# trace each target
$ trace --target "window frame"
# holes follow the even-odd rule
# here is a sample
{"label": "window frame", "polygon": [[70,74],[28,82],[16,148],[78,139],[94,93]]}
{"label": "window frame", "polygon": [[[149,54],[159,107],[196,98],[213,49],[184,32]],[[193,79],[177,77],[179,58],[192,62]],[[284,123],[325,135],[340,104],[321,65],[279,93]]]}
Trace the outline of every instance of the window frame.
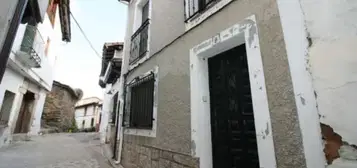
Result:
{"label": "window frame", "polygon": [[[131,37],[129,42],[130,46],[129,45],[130,51],[130,56],[129,60],[131,60],[132,55],[131,53],[132,47],[133,37],[139,30],[139,29],[147,26],[147,38],[146,51],[138,57],[135,61],[129,62],[129,70],[131,70],[135,68],[142,63],[149,59],[150,55],[150,47],[151,31],[150,33],[151,28],[152,8],[152,0],[138,0],[132,4],[134,7],[134,14],[132,32],[130,33],[130,37]],[[145,5],[148,5],[148,13],[147,20],[143,21],[143,9]]]}
{"label": "window frame", "polygon": [[[131,100],[129,126],[130,128],[141,129],[152,129],[153,123],[152,124],[153,118],[154,94],[154,91],[155,77],[153,73],[150,74],[140,79],[139,79],[135,82],[129,85],[128,87],[129,87],[131,91],[131,95],[130,102]],[[143,92],[148,92],[146,91],[150,90],[150,93],[146,98]],[[136,99],[135,102],[140,104],[133,104],[134,100],[133,99]],[[144,108],[140,109],[137,108],[139,105]],[[139,94],[134,98],[133,94]],[[144,104],[148,106],[143,106]]]}
{"label": "window frame", "polygon": [[91,119],[91,127],[95,127],[94,126],[95,121],[93,117]]}
{"label": "window frame", "polygon": [[[216,3],[217,3],[221,0],[184,0],[185,4],[185,22],[187,22],[193,18],[201,13],[205,12],[205,11]],[[188,4],[195,5],[192,9],[193,14],[190,15],[190,5]],[[196,12],[195,10],[195,7],[197,7],[198,8]]]}
{"label": "window frame", "polygon": [[[202,9],[199,9],[190,16],[189,10],[190,10],[189,4],[198,3],[200,2],[203,3],[203,1],[208,1],[206,0],[184,0],[184,7],[185,23],[186,31],[187,31],[195,27],[201,23],[209,17],[213,15],[219,11],[230,3],[234,1],[235,0],[210,0],[206,5],[205,3],[204,7],[199,7]],[[198,4],[195,5],[199,6]]]}
{"label": "window frame", "polygon": [[[123,122],[124,134],[151,137],[156,137],[157,127],[157,117],[158,97],[158,86],[159,80],[158,71],[158,67],[156,66],[155,68],[141,75],[137,76],[131,80],[127,80],[131,82],[126,82],[125,91],[126,91],[125,98],[124,113]],[[131,112],[131,108],[130,110],[131,104],[131,89],[130,85],[147,76],[151,74],[153,74],[154,79],[153,98],[152,122],[152,127],[150,128],[138,128],[132,127],[130,126]]]}

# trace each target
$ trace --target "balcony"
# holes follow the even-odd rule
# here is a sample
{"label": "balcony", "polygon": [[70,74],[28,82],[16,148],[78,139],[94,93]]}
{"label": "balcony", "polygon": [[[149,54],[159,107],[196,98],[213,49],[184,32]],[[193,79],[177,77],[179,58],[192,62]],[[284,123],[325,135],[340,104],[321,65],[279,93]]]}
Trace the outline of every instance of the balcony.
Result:
{"label": "balcony", "polygon": [[148,18],[133,35],[132,34],[131,40],[130,59],[129,60],[130,64],[133,64],[145,55],[148,49],[148,32],[150,21]]}
{"label": "balcony", "polygon": [[16,58],[24,64],[30,68],[41,68],[41,59],[44,54],[44,45],[45,43],[41,35],[36,26],[28,25],[27,25],[19,50],[16,51]]}

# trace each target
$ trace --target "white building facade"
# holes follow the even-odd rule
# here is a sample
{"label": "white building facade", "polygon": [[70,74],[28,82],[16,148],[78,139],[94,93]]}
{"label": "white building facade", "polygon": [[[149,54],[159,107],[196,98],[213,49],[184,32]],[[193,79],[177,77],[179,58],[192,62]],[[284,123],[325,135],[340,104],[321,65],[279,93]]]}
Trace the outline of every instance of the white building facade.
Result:
{"label": "white building facade", "polygon": [[75,118],[77,126],[78,129],[81,130],[95,128],[95,130],[98,130],[99,125],[101,121],[102,102],[99,98],[93,97],[89,98],[86,98],[79,101],[76,105],[75,114]]}
{"label": "white building facade", "polygon": [[119,108],[120,110],[119,101],[119,96],[120,92],[119,89],[122,61],[123,54],[123,50],[124,46],[122,42],[115,42],[113,43],[105,43],[103,47],[103,54],[102,67],[99,80],[99,84],[104,90],[104,95],[102,115],[102,121],[99,128],[100,136],[101,143],[105,143],[110,144],[113,151],[114,157],[117,157],[117,148],[119,145],[119,135],[120,129],[118,124],[120,123],[119,118]]}
{"label": "white building facade", "polygon": [[[54,1],[43,0],[39,0],[36,5],[35,1],[29,1],[25,10],[15,38],[4,76],[0,88],[0,107],[1,111],[0,136],[0,146],[11,141],[13,134],[24,134],[37,135],[40,130],[41,118],[47,92],[51,91],[53,79],[53,74],[56,58],[57,50],[61,41],[70,41],[70,36],[63,34],[62,40],[58,36],[61,32],[69,32],[70,30],[63,27],[67,23],[69,19],[67,11],[69,12],[68,1],[61,1],[59,4]],[[40,14],[41,19],[37,20],[36,14]],[[39,11],[35,11],[36,7],[37,4]]]}

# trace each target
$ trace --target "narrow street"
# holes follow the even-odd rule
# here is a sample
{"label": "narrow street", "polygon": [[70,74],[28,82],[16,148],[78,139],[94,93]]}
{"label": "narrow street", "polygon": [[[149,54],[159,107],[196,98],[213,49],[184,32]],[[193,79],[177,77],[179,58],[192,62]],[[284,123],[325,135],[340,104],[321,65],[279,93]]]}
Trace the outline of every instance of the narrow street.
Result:
{"label": "narrow street", "polygon": [[76,134],[49,134],[42,136],[32,137],[30,141],[21,141],[14,143],[11,145],[0,149],[0,168],[111,168],[111,166],[103,156],[101,150],[99,141],[95,134],[91,133],[78,133]]}

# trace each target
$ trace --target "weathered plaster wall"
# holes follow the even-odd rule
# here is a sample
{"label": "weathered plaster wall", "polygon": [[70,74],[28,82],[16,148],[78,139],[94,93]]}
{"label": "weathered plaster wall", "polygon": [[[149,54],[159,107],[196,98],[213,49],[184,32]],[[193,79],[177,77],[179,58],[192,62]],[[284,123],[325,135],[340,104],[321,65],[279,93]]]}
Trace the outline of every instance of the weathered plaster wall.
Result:
{"label": "weathered plaster wall", "polygon": [[312,76],[313,85],[317,102],[318,111],[322,125],[323,137],[325,141],[325,152],[328,163],[332,164],[332,161],[340,157],[330,167],[337,167],[357,167],[357,163],[356,150],[353,150],[349,147],[357,145],[357,137],[355,129],[357,124],[356,113],[357,104],[354,102],[357,98],[357,54],[357,1],[349,0],[344,1],[326,0],[300,0],[304,15],[308,34],[309,48],[307,61],[309,66],[307,67]]}
{"label": "weathered plaster wall", "polygon": [[300,0],[277,0],[279,9],[280,17],[282,24],[284,39],[286,46],[293,87],[296,105],[297,107],[300,127],[303,138],[304,151],[306,160],[307,167],[315,168],[324,167],[325,163],[325,159],[323,151],[323,146],[321,142],[320,127],[316,105],[316,100],[312,83],[311,75],[307,68],[308,48],[308,39],[306,38],[307,34],[305,24],[304,15],[301,8]]}
{"label": "weathered plaster wall", "polygon": [[8,1],[1,1],[0,4],[0,47],[1,49],[6,36],[6,34],[8,30],[9,25],[14,13],[17,3],[17,1],[12,0]]}
{"label": "weathered plaster wall", "polygon": [[100,132],[100,137],[101,143],[105,143],[107,141],[110,134],[110,131],[108,126],[109,124],[109,119],[112,107],[112,103],[111,98],[112,100],[112,95],[107,93],[111,90],[112,86],[111,84],[109,85],[107,85],[104,92],[103,106],[102,109],[102,115],[99,132]]}
{"label": "weathered plaster wall", "polygon": [[[195,142],[191,143],[190,108],[190,93],[189,50],[204,40],[208,39],[215,35],[219,32],[241,21],[245,18],[252,15],[256,15],[259,33],[261,50],[264,68],[269,104],[270,113],[272,120],[273,133],[277,162],[277,167],[292,167],[296,168],[305,167],[305,159],[303,153],[302,141],[300,131],[292,85],[281,27],[276,1],[272,0],[257,1],[242,0],[238,1],[234,1],[218,13],[211,17],[196,28],[193,29],[179,40],[174,43],[131,72],[127,80],[132,80],[135,76],[140,75],[152,69],[157,65],[159,68],[159,90],[158,115],[157,119],[158,125],[157,134],[156,138],[152,138],[129,135],[124,135],[125,143],[130,143],[153,147],[186,154],[190,154],[191,148],[195,148]],[[182,7],[182,16],[184,11]],[[124,154],[124,157],[129,157]]]}
{"label": "weathered plaster wall", "polygon": [[0,147],[10,139],[11,139],[11,131],[13,127],[15,127],[17,119],[17,113],[19,112],[22,100],[22,95],[20,92],[20,88],[22,85],[24,81],[23,77],[12,70],[8,68],[7,68],[4,75],[3,80],[0,86],[0,109],[2,104],[4,96],[6,90],[8,90],[16,94],[11,112],[10,111],[10,116],[9,120],[8,125],[4,130],[2,135],[0,135]]}
{"label": "weathered plaster wall", "polygon": [[36,103],[36,107],[35,107],[33,112],[34,114],[32,119],[32,123],[30,127],[30,134],[33,135],[38,135],[40,131],[41,127],[41,117],[43,112],[46,96],[47,91],[43,89],[39,89],[41,90],[38,93],[38,98]]}

